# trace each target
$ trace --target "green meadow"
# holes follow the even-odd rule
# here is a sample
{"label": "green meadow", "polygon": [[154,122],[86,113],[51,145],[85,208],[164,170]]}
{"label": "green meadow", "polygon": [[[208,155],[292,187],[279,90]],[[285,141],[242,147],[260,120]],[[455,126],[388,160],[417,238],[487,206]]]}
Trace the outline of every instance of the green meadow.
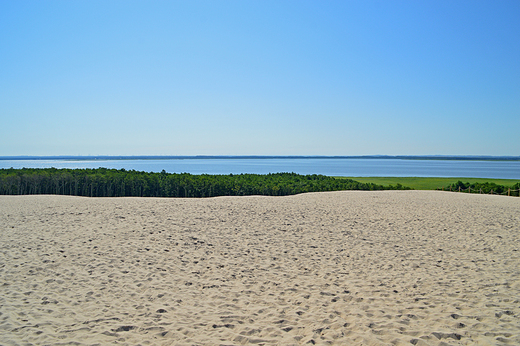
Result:
{"label": "green meadow", "polygon": [[351,179],[363,183],[372,183],[382,185],[392,185],[394,186],[398,184],[417,190],[430,190],[441,189],[451,184],[455,184],[459,181],[466,183],[494,183],[498,185],[503,185],[507,187],[510,187],[520,182],[520,180],[510,179],[473,178],[450,178],[428,177],[337,177],[340,178]]}

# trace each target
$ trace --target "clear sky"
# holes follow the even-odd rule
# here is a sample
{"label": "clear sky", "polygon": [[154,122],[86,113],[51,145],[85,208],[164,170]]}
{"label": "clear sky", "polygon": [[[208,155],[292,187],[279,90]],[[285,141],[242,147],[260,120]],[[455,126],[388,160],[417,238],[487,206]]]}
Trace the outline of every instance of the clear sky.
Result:
{"label": "clear sky", "polygon": [[205,1],[95,1],[22,1],[0,0],[0,155],[414,155],[520,155],[520,1],[426,1],[349,1],[217,0]]}

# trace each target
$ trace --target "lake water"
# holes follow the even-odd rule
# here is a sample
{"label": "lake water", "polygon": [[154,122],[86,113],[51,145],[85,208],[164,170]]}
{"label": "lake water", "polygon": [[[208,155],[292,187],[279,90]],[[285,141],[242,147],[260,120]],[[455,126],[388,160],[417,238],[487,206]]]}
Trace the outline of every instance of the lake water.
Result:
{"label": "lake water", "polygon": [[247,173],[264,174],[282,172],[292,172],[300,174],[319,174],[331,176],[364,177],[374,176],[417,177],[466,177],[512,179],[520,179],[520,161],[489,161],[467,160],[426,160],[359,158],[183,158],[181,159],[165,159],[79,160],[52,159],[10,160],[0,160],[0,168],[51,168],[96,168],[100,167],[153,172],[165,171],[171,173],[212,174],[236,174]]}

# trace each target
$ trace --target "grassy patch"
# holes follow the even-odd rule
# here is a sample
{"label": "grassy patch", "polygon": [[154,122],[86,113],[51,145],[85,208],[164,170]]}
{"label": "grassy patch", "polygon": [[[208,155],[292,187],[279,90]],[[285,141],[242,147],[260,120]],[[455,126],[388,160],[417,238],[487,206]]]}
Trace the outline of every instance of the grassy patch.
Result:
{"label": "grassy patch", "polygon": [[498,185],[503,185],[508,187],[520,182],[520,180],[508,179],[475,178],[450,178],[428,177],[336,177],[342,180],[342,178],[351,179],[364,183],[371,183],[388,186],[389,185],[395,185],[399,184],[418,190],[433,190],[442,188],[451,184],[455,184],[459,180],[465,183],[486,183],[484,182],[494,183]]}

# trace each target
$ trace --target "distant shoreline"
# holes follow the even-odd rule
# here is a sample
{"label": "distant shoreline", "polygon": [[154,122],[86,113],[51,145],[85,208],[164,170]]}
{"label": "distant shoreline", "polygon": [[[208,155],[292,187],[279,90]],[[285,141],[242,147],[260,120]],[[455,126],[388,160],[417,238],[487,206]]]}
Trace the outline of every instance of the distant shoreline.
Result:
{"label": "distant shoreline", "polygon": [[210,155],[180,156],[156,156],[150,155],[122,156],[105,156],[101,155],[89,156],[73,156],[66,155],[62,156],[0,156],[0,160],[71,160],[80,161],[103,160],[161,160],[206,159],[298,159],[382,159],[415,160],[444,160],[467,161],[520,161],[520,156],[486,156],[470,155],[452,156],[434,155],[430,156],[398,155],[399,156],[381,155],[349,156],[321,156],[317,155],[311,156],[273,156],[251,155],[239,155],[235,156],[229,155],[214,156]]}

